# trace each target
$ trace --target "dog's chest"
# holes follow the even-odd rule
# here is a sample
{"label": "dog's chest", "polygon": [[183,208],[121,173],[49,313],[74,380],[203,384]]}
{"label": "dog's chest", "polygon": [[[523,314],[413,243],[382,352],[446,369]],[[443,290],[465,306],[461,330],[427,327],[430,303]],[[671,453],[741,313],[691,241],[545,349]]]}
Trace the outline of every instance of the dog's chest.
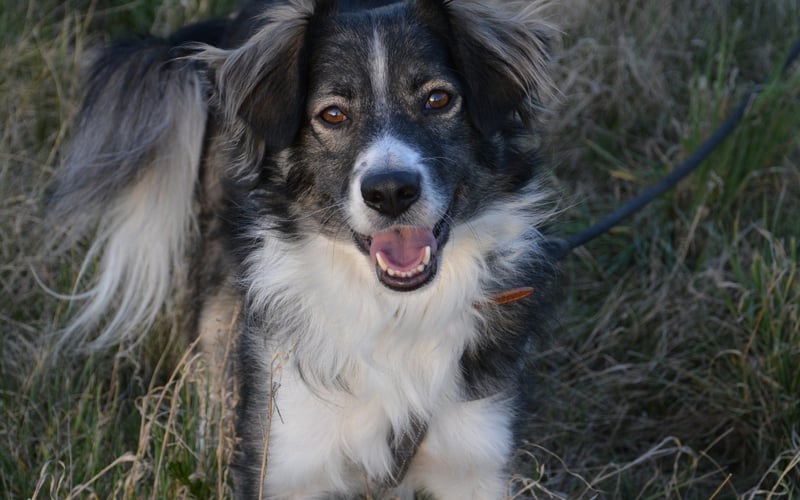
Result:
{"label": "dog's chest", "polygon": [[319,471],[310,476],[318,489],[339,489],[346,484],[355,488],[359,482],[380,485],[391,481],[391,473],[398,468],[399,455],[409,452],[408,435],[416,433],[444,408],[449,407],[460,399],[461,376],[459,366],[461,348],[445,340],[460,337],[447,329],[473,328],[469,321],[457,321],[438,332],[429,332],[427,340],[419,341],[420,332],[412,332],[417,342],[409,343],[395,337],[411,332],[403,332],[404,324],[386,324],[384,335],[371,342],[365,342],[357,352],[329,354],[350,358],[339,364],[340,370],[335,385],[317,385],[303,369],[304,360],[295,359],[296,354],[287,350],[274,373],[275,388],[273,420],[271,424],[269,456],[274,458],[268,474],[277,481],[300,463],[305,470]]}
{"label": "dog's chest", "polygon": [[302,247],[289,249],[272,239],[253,260],[252,274],[254,306],[266,309],[267,329],[247,332],[248,338],[267,338],[266,350],[258,354],[260,364],[270,369],[261,375],[264,387],[272,386],[274,392],[263,414],[265,420],[270,414],[267,477],[266,482],[274,491],[291,490],[306,484],[309,492],[363,490],[364,484],[384,484],[397,462],[398,444],[420,422],[433,426],[436,418],[463,404],[464,384],[460,361],[465,350],[480,339],[481,312],[472,307],[480,293],[477,262],[461,244],[463,256],[454,251],[444,266],[439,280],[419,293],[398,297],[382,289],[362,256],[346,246],[335,245],[321,238],[310,238]]}

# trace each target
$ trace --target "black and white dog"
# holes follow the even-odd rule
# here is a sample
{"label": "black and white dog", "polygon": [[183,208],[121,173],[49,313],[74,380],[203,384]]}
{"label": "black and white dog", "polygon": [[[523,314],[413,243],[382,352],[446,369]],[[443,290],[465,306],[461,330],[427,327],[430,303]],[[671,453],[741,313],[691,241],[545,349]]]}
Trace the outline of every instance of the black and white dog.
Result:
{"label": "black and white dog", "polygon": [[549,211],[535,176],[537,104],[550,85],[546,73],[546,28],[531,5],[481,4],[473,0],[412,0],[397,4],[382,0],[288,0],[250,3],[235,17],[188,26],[166,39],[149,38],[119,43],[101,52],[91,64],[85,100],[55,188],[51,214],[72,235],[98,227],[86,261],[96,280],[81,309],[63,333],[66,340],[96,347],[139,339],[165,305],[181,300],[190,331],[212,338],[221,319],[238,320],[239,445],[234,464],[236,492],[240,498],[338,498],[358,495],[411,497],[419,490],[441,499],[496,499],[506,495],[506,465],[511,456],[520,371],[546,319],[554,265],[544,252],[541,228]]}

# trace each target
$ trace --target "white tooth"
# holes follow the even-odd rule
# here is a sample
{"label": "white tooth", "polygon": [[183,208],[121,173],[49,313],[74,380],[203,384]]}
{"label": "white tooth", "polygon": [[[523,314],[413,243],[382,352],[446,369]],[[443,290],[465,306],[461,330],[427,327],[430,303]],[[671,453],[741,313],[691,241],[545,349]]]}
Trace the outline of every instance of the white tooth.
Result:
{"label": "white tooth", "polygon": [[425,249],[425,253],[423,259],[423,265],[427,265],[430,263],[431,255],[431,247],[426,245]]}
{"label": "white tooth", "polygon": [[416,269],[417,274],[424,272],[425,266],[424,264],[420,264]]}
{"label": "white tooth", "polygon": [[388,267],[383,258],[381,253],[377,251],[376,256],[377,263],[381,270],[385,272],[387,271]]}
{"label": "white tooth", "polygon": [[389,276],[395,277],[396,275],[396,273],[394,269],[388,268],[386,271]]}

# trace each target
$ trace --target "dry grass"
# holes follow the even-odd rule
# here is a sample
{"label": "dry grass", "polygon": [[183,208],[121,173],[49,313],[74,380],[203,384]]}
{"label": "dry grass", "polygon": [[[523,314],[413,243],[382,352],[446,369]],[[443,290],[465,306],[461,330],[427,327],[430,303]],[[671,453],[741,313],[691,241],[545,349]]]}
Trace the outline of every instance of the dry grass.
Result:
{"label": "dry grass", "polygon": [[[754,497],[800,494],[800,420],[800,277],[797,266],[800,200],[798,141],[800,81],[796,71],[788,83],[772,83],[752,106],[740,130],[691,178],[619,229],[573,254],[565,263],[566,291],[561,326],[552,350],[543,354],[542,405],[530,426],[531,451],[548,474],[546,484],[570,497],[644,498],[651,497],[709,498]],[[725,118],[753,82],[765,80],[799,30],[796,2],[718,2],[699,7],[691,2],[575,2],[559,4],[568,18],[561,65],[565,110],[555,119],[552,143],[563,163],[555,172],[562,190],[573,198],[564,227],[583,226],[655,180],[680,161]]]}
{"label": "dry grass", "polygon": [[[796,69],[787,81],[769,84],[734,135],[696,174],[620,228],[572,254],[565,262],[560,325],[530,378],[535,404],[514,480],[518,498],[791,498],[800,496],[800,146],[800,75]],[[44,293],[34,276],[58,292],[68,292],[77,267],[72,258],[46,258],[40,235],[41,203],[77,103],[79,61],[89,45],[126,33],[151,30],[162,34],[184,22],[224,9],[224,1],[36,1],[0,6],[0,360],[0,497],[230,497],[227,467],[231,445],[231,399],[220,389],[224,384],[206,384],[206,369],[171,323],[158,326],[153,342],[134,352],[118,351],[87,359],[67,359],[49,351],[47,335],[63,315],[66,304]],[[564,29],[554,66],[562,96],[558,111],[549,116],[548,146],[557,160],[551,180],[565,197],[565,215],[554,231],[562,235],[580,229],[663,175],[714,129],[753,82],[768,78],[792,39],[800,35],[800,4],[795,0],[692,2],[563,0],[552,7],[552,20]]]}

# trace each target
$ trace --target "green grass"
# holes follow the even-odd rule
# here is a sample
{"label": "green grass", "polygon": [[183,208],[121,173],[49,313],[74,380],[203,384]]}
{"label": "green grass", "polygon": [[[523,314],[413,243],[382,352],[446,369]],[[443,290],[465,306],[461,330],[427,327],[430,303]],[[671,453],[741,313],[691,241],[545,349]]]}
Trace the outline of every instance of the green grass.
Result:
{"label": "green grass", "polygon": [[[796,68],[785,81],[773,74],[791,40],[800,35],[800,6],[796,0],[706,2],[639,0],[635,2],[565,0],[550,7],[550,19],[564,30],[553,65],[562,100],[547,117],[546,145],[555,161],[550,179],[563,201],[563,215],[554,230],[562,236],[586,226],[678,165],[730,112],[755,81],[769,81],[736,131],[690,178],[617,229],[570,255],[564,262],[564,289],[552,342],[537,356],[539,366],[530,376],[535,405],[514,470],[520,498],[800,498],[800,94],[800,74]],[[51,352],[47,335],[66,313],[67,305],[44,292],[38,281],[59,292],[68,292],[78,268],[80,249],[58,259],[48,256],[41,237],[42,203],[80,97],[79,65],[88,48],[116,37],[145,32],[163,34],[184,23],[226,11],[232,0],[41,1],[0,3],[0,308],[0,496],[12,498],[77,497],[163,498],[232,496],[228,470],[232,440],[232,397],[207,380],[207,368],[184,343],[180,328],[165,322],[156,328],[151,342],[132,351],[113,351],[88,358],[66,357]]]}

